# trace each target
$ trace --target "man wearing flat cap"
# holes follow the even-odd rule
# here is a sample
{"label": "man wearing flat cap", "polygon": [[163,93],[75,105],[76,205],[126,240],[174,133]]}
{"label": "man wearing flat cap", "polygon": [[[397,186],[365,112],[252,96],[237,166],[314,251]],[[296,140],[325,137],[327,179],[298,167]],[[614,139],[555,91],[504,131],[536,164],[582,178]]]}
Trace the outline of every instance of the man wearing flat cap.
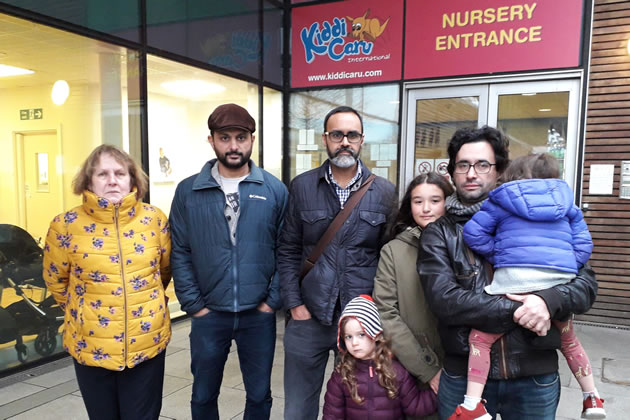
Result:
{"label": "man wearing flat cap", "polygon": [[236,104],[225,104],[216,108],[207,120],[210,133],[208,139],[217,157],[205,164],[199,173],[180,182],[175,193],[170,215],[172,242],[171,262],[176,293],[182,309],[192,317],[190,340],[192,373],[194,378],[191,405],[192,419],[219,419],[217,403],[225,364],[232,343],[235,339],[246,393],[245,419],[269,419],[272,404],[270,378],[275,348],[276,328],[275,310],[282,308],[275,258],[277,246],[287,202],[287,189],[281,181],[259,167],[250,159],[254,142],[255,122],[247,110]]}

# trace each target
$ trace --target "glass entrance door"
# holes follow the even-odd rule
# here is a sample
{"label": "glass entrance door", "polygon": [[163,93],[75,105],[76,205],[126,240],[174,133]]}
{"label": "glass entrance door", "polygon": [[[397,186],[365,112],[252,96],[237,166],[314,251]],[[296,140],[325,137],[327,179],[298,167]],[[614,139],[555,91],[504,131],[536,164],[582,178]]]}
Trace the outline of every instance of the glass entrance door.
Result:
{"label": "glass entrance door", "polygon": [[574,181],[577,140],[578,103],[579,79],[553,81],[497,84],[489,86],[489,97],[488,118],[489,124],[498,128],[507,135],[510,141],[510,159],[532,153],[549,153],[557,158],[565,180],[573,187]]}
{"label": "glass entrance door", "polygon": [[579,79],[469,85],[455,87],[416,89],[410,90],[408,96],[406,138],[403,150],[403,162],[404,168],[401,172],[401,191],[420,172],[434,170],[446,175],[447,143],[457,129],[468,126],[480,126],[487,124],[501,129],[510,139],[510,158],[535,153],[548,152],[557,158],[563,170],[564,178],[570,185],[574,184],[577,137],[579,91]]}
{"label": "glass entrance door", "polygon": [[400,172],[406,177],[401,185],[407,185],[419,172],[437,171],[447,176],[444,163],[447,158],[446,148],[448,141],[456,130],[463,127],[486,125],[487,118],[488,96],[488,85],[475,85],[458,87],[421,89],[410,91],[408,103],[407,142],[403,151],[405,170]]}

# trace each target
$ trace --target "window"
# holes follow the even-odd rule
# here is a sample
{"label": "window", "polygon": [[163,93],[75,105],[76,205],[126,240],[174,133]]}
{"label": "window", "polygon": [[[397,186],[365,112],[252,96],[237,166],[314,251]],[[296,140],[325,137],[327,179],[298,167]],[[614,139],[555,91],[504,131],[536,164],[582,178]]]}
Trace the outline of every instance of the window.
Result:
{"label": "window", "polygon": [[281,92],[270,88],[263,88],[263,106],[264,128],[263,136],[264,142],[263,149],[264,165],[264,169],[271,173],[279,179],[282,179],[282,140],[283,136],[282,127],[282,109],[283,101]]}
{"label": "window", "polygon": [[257,78],[259,74],[260,56],[260,26],[258,10],[259,0],[222,1],[203,2],[193,1],[165,0],[167,1],[147,1],[147,36],[149,45],[205,63]]}
{"label": "window", "polygon": [[342,89],[331,89],[293,93],[291,97],[290,114],[290,150],[291,178],[301,173],[319,166],[329,157],[322,143],[321,136],[324,130],[323,124],[326,114],[335,107],[342,105],[351,106],[362,115],[365,137],[361,152],[361,161],[374,173],[388,179],[393,183],[397,183],[398,138],[399,86],[394,84]]}
{"label": "window", "polygon": [[[157,206],[168,214],[177,183],[187,177],[198,173],[206,162],[215,157],[214,152],[208,141],[209,131],[207,121],[210,114],[217,106],[227,103],[235,103],[246,108],[257,123],[256,136],[260,135],[258,128],[258,87],[253,84],[155,56],[147,56],[148,87],[149,167],[151,194],[151,203]],[[252,158],[258,165],[259,144],[255,140]],[[164,166],[167,158],[169,166]]]}
{"label": "window", "polygon": [[80,166],[95,147],[103,143],[115,144],[127,150],[139,150],[140,131],[137,89],[139,83],[138,58],[137,52],[5,15],[0,14],[0,49],[3,53],[2,64],[21,69],[28,74],[0,77],[0,165],[2,172],[0,179],[0,303],[0,328],[11,333],[0,341],[0,371],[62,351],[61,338],[58,334],[61,323],[52,317],[43,318],[25,302],[27,298],[49,315],[58,313],[59,309],[48,306],[52,299],[42,279],[42,247],[50,222],[55,216],[80,204],[81,198],[73,194],[71,183]]}

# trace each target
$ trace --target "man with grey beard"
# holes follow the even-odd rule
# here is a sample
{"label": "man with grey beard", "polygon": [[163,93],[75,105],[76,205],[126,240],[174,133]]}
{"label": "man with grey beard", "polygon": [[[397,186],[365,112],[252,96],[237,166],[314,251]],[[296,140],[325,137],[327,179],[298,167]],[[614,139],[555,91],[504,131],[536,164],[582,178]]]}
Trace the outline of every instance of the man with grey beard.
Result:
{"label": "man with grey beard", "polygon": [[316,261],[312,269],[301,279],[302,266],[326,230],[351,196],[367,181],[371,173],[359,158],[364,139],[363,122],[360,114],[351,107],[341,106],[330,111],[325,118],[322,140],[329,157],[320,167],[301,174],[292,180],[289,191],[289,202],[278,251],[278,269],[282,297],[285,308],[289,311],[284,340],[285,354],[284,367],[285,408],[284,419],[314,420],[318,417],[320,395],[330,351],[337,352],[337,325],[341,311],[350,300],[361,294],[371,294],[384,231],[395,201],[394,185],[379,176],[367,187],[367,191]]}

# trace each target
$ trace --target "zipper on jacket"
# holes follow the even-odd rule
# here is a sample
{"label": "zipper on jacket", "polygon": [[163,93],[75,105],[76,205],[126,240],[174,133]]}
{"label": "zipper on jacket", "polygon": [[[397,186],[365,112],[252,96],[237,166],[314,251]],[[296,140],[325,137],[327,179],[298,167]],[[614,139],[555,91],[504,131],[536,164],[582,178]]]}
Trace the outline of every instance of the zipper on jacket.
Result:
{"label": "zipper on jacket", "polygon": [[[237,253],[237,246],[232,242],[231,231],[229,222],[225,220],[225,224],[227,231],[227,235],[231,248],[231,261],[232,263],[230,269],[231,274],[233,283],[233,292],[234,296],[233,301],[233,312],[239,312],[238,297],[238,282]],[[225,206],[228,206],[226,194],[221,184],[219,184],[219,189],[224,196],[225,202],[223,209],[224,220],[225,218]],[[239,207],[241,199],[240,182],[237,188],[239,195]],[[238,223],[235,232],[235,242],[237,241],[238,235]]]}
{"label": "zipper on jacket", "polygon": [[233,282],[234,304],[234,312],[239,312],[238,301],[238,283],[237,252],[237,248],[233,244],[232,249],[232,267],[231,267]]}
{"label": "zipper on jacket", "polygon": [[[238,251],[237,247],[238,243],[238,229],[239,223],[237,223],[234,233],[235,236],[233,244],[231,236],[230,238],[231,233],[229,224],[226,219],[226,223],[228,231],[228,236],[231,246],[231,252],[232,266],[231,268],[233,284],[233,293],[234,295],[233,306],[234,313],[239,312],[238,291],[239,293],[238,280]],[[239,193],[239,212],[242,212],[242,208],[241,204],[242,202],[241,197],[240,182],[237,188]],[[240,213],[238,218],[240,220]]]}
{"label": "zipper on jacket", "polygon": [[127,315],[127,303],[126,282],[124,272],[124,261],[120,239],[119,222],[119,207],[117,204],[115,207],[115,221],[117,241],[119,252],[119,259],[121,274],[122,285],[124,301],[123,311],[124,313],[124,349],[125,367],[127,367],[128,355],[128,333],[127,328],[128,324]]}
{"label": "zipper on jacket", "polygon": [[368,420],[372,418],[372,413],[374,410],[373,383],[375,380],[378,384],[378,379],[373,380],[373,360],[369,360],[369,369],[368,390],[368,395],[367,399],[368,407]]}
{"label": "zipper on jacket", "polygon": [[506,356],[506,349],[505,336],[500,337],[500,358],[499,363],[500,373],[503,378],[504,379],[508,379],[507,363]]}

